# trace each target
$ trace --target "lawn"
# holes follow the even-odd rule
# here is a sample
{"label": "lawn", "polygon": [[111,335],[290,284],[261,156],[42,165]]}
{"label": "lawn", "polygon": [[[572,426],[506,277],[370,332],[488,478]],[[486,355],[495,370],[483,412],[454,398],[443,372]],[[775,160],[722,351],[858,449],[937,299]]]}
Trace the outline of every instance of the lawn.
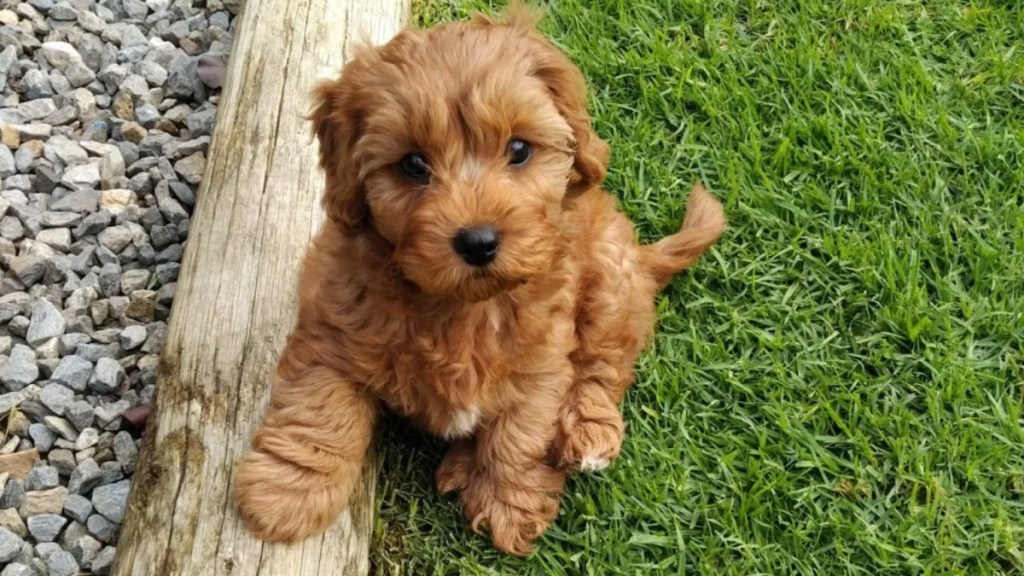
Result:
{"label": "lawn", "polygon": [[[431,479],[444,447],[393,420],[385,431],[372,558],[376,574],[646,575],[651,574],[1003,574],[1024,572],[1024,318],[1024,4],[1016,1],[892,0],[565,0],[548,2],[543,29],[579,63],[591,85],[591,108],[597,130],[613,147],[608,184],[646,242],[676,230],[691,183],[699,178],[725,202],[731,226],[716,248],[661,295],[659,335],[637,365],[637,382],[623,405],[628,432],[621,459],[608,471],[571,480],[557,521],[526,560],[500,555],[466,528],[454,499],[437,496]],[[413,8],[424,25],[462,17],[488,3],[423,0]]]}

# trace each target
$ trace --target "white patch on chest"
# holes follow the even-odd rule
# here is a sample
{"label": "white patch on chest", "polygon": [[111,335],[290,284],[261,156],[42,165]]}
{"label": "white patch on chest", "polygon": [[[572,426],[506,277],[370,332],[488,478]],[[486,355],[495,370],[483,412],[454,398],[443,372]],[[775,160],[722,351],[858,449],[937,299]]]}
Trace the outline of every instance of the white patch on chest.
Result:
{"label": "white patch on chest", "polygon": [[480,408],[474,405],[465,410],[455,410],[445,433],[445,438],[450,439],[459,438],[467,436],[473,433],[477,427],[480,416]]}

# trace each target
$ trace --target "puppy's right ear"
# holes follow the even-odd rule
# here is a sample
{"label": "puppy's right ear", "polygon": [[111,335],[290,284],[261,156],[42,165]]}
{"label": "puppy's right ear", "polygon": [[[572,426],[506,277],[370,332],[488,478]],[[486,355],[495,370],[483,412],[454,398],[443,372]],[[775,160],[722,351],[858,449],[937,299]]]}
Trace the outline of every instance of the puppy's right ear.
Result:
{"label": "puppy's right ear", "polygon": [[328,218],[340,225],[346,232],[354,232],[362,226],[367,215],[358,168],[353,155],[356,143],[362,131],[362,112],[358,104],[355,86],[358,82],[360,64],[354,60],[344,70],[340,78],[320,83],[313,91],[314,108],[310,118],[319,141],[320,165],[325,174],[326,185],[321,204]]}

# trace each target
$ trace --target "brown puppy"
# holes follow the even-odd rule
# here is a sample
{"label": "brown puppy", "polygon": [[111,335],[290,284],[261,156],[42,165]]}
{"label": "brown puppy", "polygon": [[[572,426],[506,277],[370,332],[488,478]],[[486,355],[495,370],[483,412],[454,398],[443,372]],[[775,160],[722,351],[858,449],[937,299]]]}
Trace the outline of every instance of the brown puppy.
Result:
{"label": "brown puppy", "polygon": [[441,492],[460,491],[463,508],[474,530],[488,530],[496,548],[523,555],[556,515],[567,471],[605,467],[618,455],[624,429],[617,405],[633,379],[633,363],[654,327],[654,294],[716,241],[726,226],[720,204],[697,185],[692,193],[682,231],[651,246],[635,245],[632,225],[600,187],[607,168],[608,148],[590,127],[582,75],[565,56],[534,31],[535,13],[515,6],[498,21],[485,16],[428,30],[406,30],[381,48],[363,50],[345,68],[340,78],[318,87],[313,118],[327,183],[324,204],[328,219],[305,258],[297,323],[277,369],[270,407],[236,476],[235,495],[246,523],[257,536],[272,541],[294,541],[325,529],[341,511],[360,471],[381,405],[401,413],[432,433],[455,440],[436,475]]}

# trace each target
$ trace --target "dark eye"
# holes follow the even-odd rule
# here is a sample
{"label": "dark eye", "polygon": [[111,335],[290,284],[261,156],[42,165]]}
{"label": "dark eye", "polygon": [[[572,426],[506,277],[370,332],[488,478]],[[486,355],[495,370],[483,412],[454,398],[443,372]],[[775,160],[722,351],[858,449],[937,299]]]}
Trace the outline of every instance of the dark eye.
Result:
{"label": "dark eye", "polygon": [[520,166],[526,163],[531,156],[533,148],[531,144],[519,139],[512,139],[509,143],[508,147],[509,155],[509,164],[512,166]]}
{"label": "dark eye", "polygon": [[411,153],[403,157],[399,162],[398,167],[402,174],[414,181],[424,183],[428,181],[430,176],[430,169],[428,161],[422,154],[416,153]]}

